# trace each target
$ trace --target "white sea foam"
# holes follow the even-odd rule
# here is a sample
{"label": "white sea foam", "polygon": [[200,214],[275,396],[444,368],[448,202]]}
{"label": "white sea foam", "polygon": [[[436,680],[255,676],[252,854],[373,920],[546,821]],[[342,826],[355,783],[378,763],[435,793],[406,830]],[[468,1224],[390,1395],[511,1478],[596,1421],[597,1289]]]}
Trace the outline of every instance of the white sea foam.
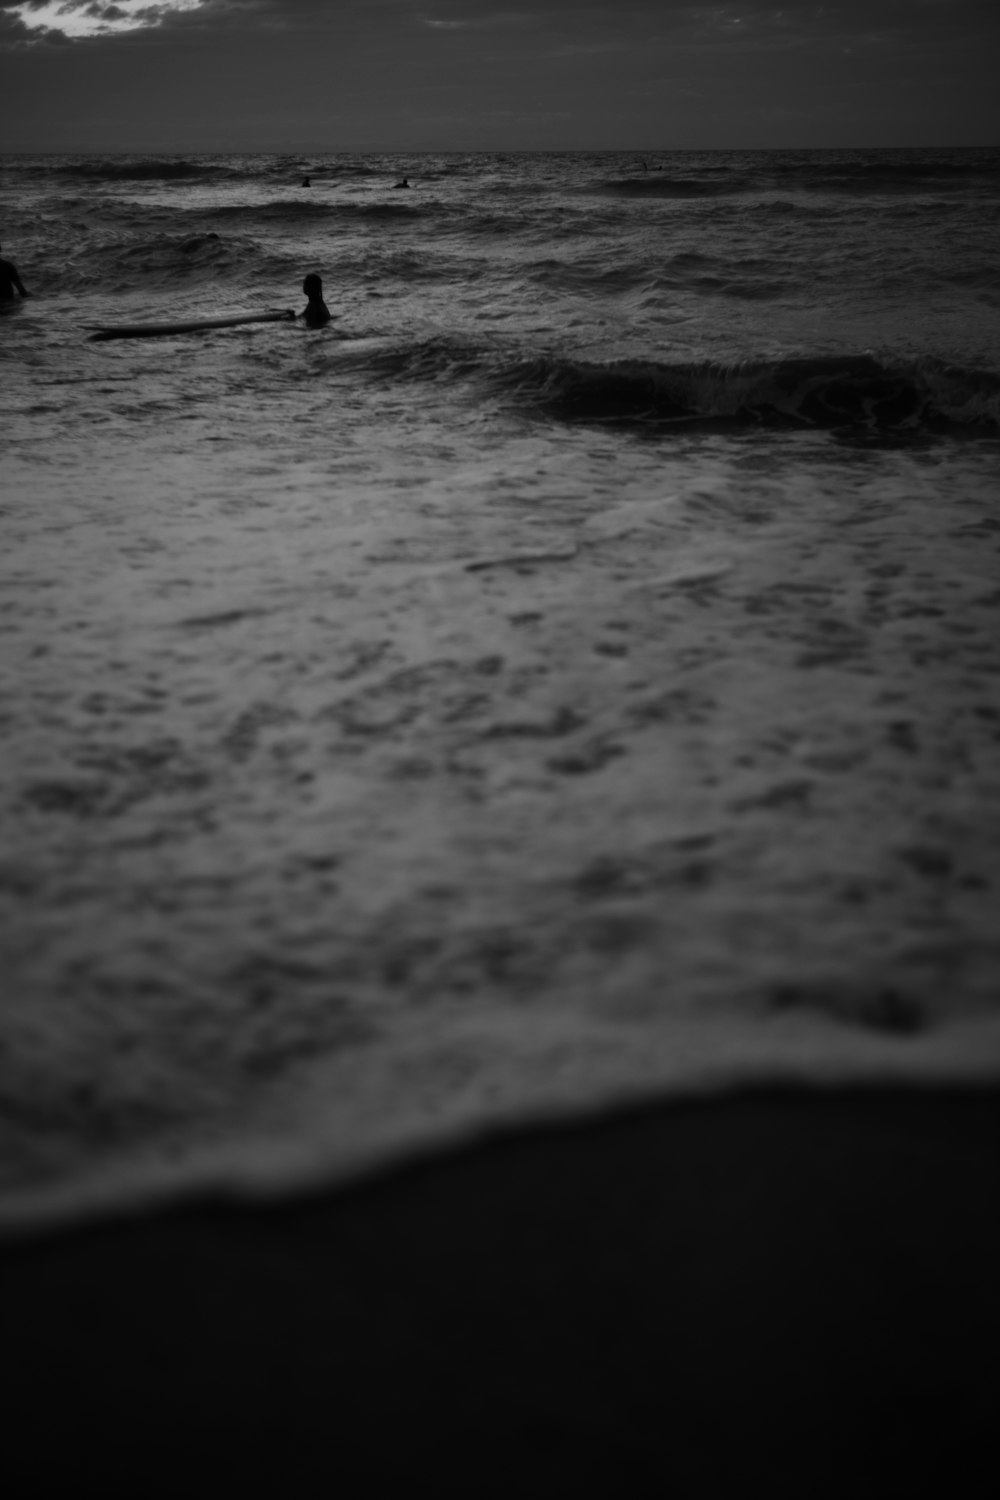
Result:
{"label": "white sea foam", "polygon": [[[812,1081],[996,1077],[997,734],[996,342],[987,285],[971,273],[991,253],[988,163],[976,174],[924,175],[920,195],[839,162],[837,180],[732,155],[729,195],[606,191],[631,169],[619,159],[408,159],[409,212],[388,214],[401,162],[329,159],[301,213],[274,159],[59,163],[9,171],[4,246],[37,296],[0,323],[5,392],[2,696],[6,787],[0,877],[6,987],[0,1096],[7,1225],[209,1187],[268,1192],[507,1122],[635,1096],[780,1077]],[[285,306],[316,267],[338,322],[322,334],[270,324],[196,338],[89,345],[82,325]],[[907,242],[916,285],[936,285],[935,313],[872,279]],[[947,259],[929,181],[952,203]]]}

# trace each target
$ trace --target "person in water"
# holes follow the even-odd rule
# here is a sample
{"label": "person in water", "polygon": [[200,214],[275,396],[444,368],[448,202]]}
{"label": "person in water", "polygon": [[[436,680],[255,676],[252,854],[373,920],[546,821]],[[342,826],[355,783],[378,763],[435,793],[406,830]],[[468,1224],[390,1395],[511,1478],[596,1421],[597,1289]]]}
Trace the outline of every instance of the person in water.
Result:
{"label": "person in water", "polygon": [[22,283],[17,269],[13,263],[5,259],[0,254],[0,301],[13,300],[16,291],[23,299],[31,295],[25,288]]}
{"label": "person in water", "polygon": [[332,318],[322,296],[322,282],[318,274],[310,273],[303,280],[303,290],[309,299],[306,307],[300,315],[308,327],[315,328],[325,326]]}

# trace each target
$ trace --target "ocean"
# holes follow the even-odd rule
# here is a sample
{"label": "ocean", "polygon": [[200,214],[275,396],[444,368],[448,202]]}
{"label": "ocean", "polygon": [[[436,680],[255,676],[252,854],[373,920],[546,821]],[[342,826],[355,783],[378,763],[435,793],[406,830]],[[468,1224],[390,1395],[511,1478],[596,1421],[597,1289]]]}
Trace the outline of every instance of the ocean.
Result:
{"label": "ocean", "polygon": [[[0,1030],[0,1219],[12,1230],[191,1192],[281,1193],[523,1121],[750,1083],[995,1078],[1000,1070],[996,904],[1000,867],[1000,151],[420,154],[0,157],[0,240],[33,297],[0,308],[4,789],[0,862],[5,987]],[[94,327],[302,308],[304,275],[318,272],[334,320],[322,331],[275,322],[151,339],[92,342]]]}

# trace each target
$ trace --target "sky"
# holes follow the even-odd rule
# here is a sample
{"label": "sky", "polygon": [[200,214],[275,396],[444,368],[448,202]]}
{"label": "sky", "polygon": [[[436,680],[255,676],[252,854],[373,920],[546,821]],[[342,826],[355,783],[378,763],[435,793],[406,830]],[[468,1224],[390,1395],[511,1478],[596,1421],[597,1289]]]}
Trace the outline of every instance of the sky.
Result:
{"label": "sky", "polygon": [[329,0],[0,0],[0,149],[28,151],[219,151],[626,149],[1000,145],[1000,0],[743,0],[706,4],[667,0]]}

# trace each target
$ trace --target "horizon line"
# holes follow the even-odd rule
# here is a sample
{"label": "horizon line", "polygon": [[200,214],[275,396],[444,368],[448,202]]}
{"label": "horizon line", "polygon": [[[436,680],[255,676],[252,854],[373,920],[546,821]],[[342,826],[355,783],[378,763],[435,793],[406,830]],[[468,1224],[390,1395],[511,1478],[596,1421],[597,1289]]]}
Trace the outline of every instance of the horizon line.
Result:
{"label": "horizon line", "polygon": [[350,155],[369,154],[423,156],[460,155],[466,156],[519,155],[657,154],[747,152],[910,151],[977,151],[1000,150],[1000,142],[912,144],[881,144],[872,142],[862,145],[841,144],[798,146],[794,145],[672,146],[667,145],[605,146],[542,146],[410,147],[375,145],[332,147],[318,145],[181,147],[151,146],[131,149],[99,146],[66,148],[53,146],[28,147],[0,150],[0,158],[19,156],[78,156],[95,155],[131,157],[144,156],[275,155]]}

